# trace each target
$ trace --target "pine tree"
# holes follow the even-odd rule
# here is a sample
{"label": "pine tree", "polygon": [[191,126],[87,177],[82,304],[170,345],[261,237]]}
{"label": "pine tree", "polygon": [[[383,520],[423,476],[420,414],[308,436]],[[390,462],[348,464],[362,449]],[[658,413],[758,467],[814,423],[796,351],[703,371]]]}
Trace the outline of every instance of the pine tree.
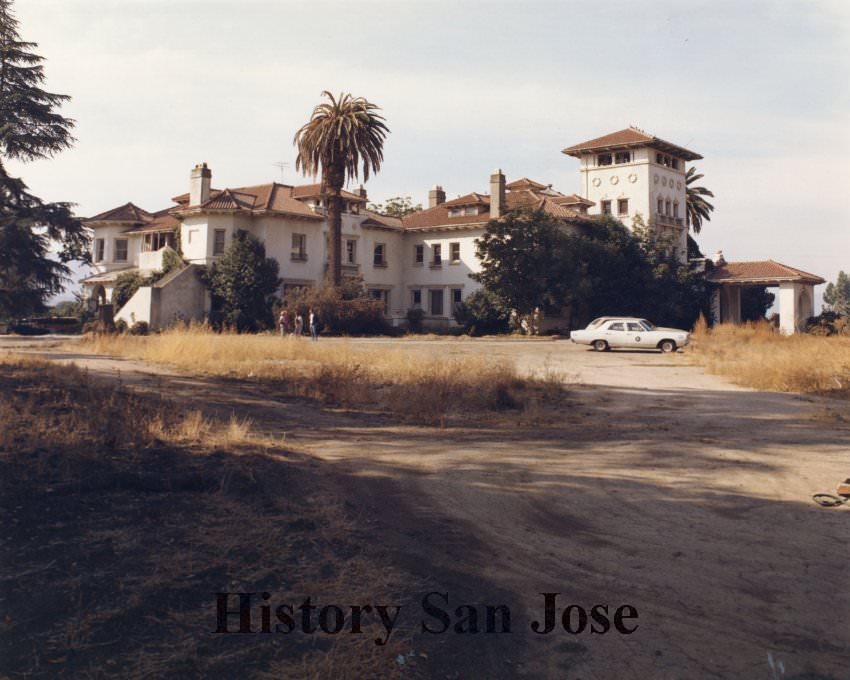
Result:
{"label": "pine tree", "polygon": [[[89,238],[79,221],[73,217],[70,203],[46,203],[29,192],[23,181],[8,175],[3,161],[11,159],[26,162],[47,158],[71,146],[74,140],[71,133],[74,122],[55,111],[70,97],[46,92],[42,87],[45,77],[42,57],[31,51],[38,45],[22,41],[18,32],[18,22],[12,12],[12,0],[0,0],[0,318],[15,318],[43,310],[49,297],[62,290],[70,271],[66,263],[73,260],[87,261]],[[49,257],[51,242],[59,243],[58,261]]]}

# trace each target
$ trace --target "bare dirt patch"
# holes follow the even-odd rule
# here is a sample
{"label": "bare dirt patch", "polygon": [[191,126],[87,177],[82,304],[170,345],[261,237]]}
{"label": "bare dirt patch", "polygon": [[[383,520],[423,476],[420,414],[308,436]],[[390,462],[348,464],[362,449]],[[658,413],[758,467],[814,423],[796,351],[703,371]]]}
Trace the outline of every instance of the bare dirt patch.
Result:
{"label": "bare dirt patch", "polygon": [[[367,527],[373,542],[403,574],[414,602],[428,589],[449,593],[453,604],[507,602],[516,616],[511,636],[465,635],[417,636],[411,645],[429,655],[426,673],[433,676],[591,678],[772,677],[767,654],[785,664],[785,678],[842,678],[850,664],[850,631],[837,624],[850,605],[847,563],[848,508],[824,511],[809,500],[848,475],[850,422],[844,402],[737,389],[689,364],[686,357],[623,353],[594,354],[568,344],[430,341],[428,351],[514,355],[522,371],[551,364],[585,384],[552,420],[534,427],[470,421],[445,428],[411,426],[383,413],[342,412],[302,400],[269,398],[262,383],[210,380],[125,361],[56,354],[53,359],[86,363],[91,374],[121,382],[143,392],[160,392],[209,414],[250,416],[260,432],[281,436],[320,463],[321,472],[338,480],[340,493],[356,509],[354,527]],[[527,624],[540,613],[541,592],[559,592],[563,604],[630,603],[640,611],[640,628],[633,635],[534,635]],[[420,347],[397,343],[414,361]]]}

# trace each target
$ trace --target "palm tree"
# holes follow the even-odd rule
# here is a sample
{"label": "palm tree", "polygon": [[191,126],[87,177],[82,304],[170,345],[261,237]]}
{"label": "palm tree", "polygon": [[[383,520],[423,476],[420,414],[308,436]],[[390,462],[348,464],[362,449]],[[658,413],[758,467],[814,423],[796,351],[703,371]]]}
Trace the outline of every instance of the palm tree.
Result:
{"label": "palm tree", "polygon": [[363,180],[368,181],[371,172],[379,172],[383,159],[383,144],[388,131],[384,117],[378,114],[380,108],[363,98],[341,93],[336,100],[328,90],[321,93],[331,101],[315,106],[310,120],[298,130],[293,141],[297,148],[296,169],[315,177],[321,169],[322,177],[321,195],[326,206],[331,230],[330,248],[331,280],[334,286],[341,285],[341,219],[342,205],[341,192],[346,180],[356,179],[362,165]]}
{"label": "palm tree", "polygon": [[693,183],[703,178],[703,174],[696,174],[696,168],[693,166],[688,169],[686,176],[686,208],[688,225],[693,228],[694,233],[699,234],[700,232],[703,220],[710,221],[710,212],[714,211],[714,206],[706,201],[704,197],[714,197],[714,193],[702,186],[692,186]]}

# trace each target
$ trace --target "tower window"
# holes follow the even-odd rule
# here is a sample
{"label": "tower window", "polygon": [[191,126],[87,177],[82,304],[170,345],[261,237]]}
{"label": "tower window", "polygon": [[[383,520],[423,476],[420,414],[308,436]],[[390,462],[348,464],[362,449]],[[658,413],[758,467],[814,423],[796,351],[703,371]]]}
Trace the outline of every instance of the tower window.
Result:
{"label": "tower window", "polygon": [[604,200],[600,202],[601,207],[601,211],[603,215],[608,215],[612,214],[612,208],[610,200]]}
{"label": "tower window", "polygon": [[612,154],[599,154],[597,157],[597,166],[608,166],[612,164]]}
{"label": "tower window", "polygon": [[621,216],[628,215],[628,199],[618,199],[618,214]]}
{"label": "tower window", "polygon": [[630,152],[626,151],[627,152],[619,152],[615,154],[615,163],[618,164],[629,163],[631,160],[631,156]]}

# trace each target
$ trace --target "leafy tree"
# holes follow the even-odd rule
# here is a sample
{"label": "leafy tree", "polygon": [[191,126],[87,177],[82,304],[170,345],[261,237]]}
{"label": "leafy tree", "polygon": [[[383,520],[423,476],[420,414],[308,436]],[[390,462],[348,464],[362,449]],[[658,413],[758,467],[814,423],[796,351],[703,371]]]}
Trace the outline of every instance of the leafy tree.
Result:
{"label": "leafy tree", "polygon": [[[41,57],[31,51],[38,45],[22,41],[18,32],[18,22],[12,12],[12,0],[0,0],[0,317],[13,318],[44,311],[47,298],[61,291],[70,271],[66,263],[72,260],[87,261],[89,239],[80,222],[72,216],[70,203],[46,203],[29,192],[24,182],[8,175],[3,162],[11,159],[25,162],[47,158],[71,146],[73,121],[55,112],[69,97],[44,91],[41,86],[45,78]],[[50,247],[53,242],[60,243],[59,262],[50,257]]]}
{"label": "leafy tree", "polygon": [[358,178],[361,167],[364,181],[368,181],[371,172],[379,172],[383,159],[383,144],[389,130],[383,117],[376,112],[380,109],[363,98],[341,93],[336,100],[328,90],[321,93],[331,101],[316,106],[309,121],[296,132],[293,143],[297,146],[296,168],[315,177],[322,170],[322,196],[327,208],[331,233],[330,244],[330,278],[334,287],[342,283],[341,256],[341,221],[342,205],[341,192],[346,181]]}
{"label": "leafy tree", "polygon": [[830,311],[834,312],[842,316],[850,317],[850,277],[842,270],[838,275],[835,283],[828,283],[823,294],[823,299],[824,305],[828,307]]}
{"label": "leafy tree", "polygon": [[538,211],[517,211],[500,220],[490,220],[484,235],[477,242],[479,256],[483,259],[481,272],[473,276],[510,309],[522,316],[529,316],[537,306],[547,313],[570,308],[572,327],[580,326],[599,315],[630,315],[647,317],[659,324],[690,327],[702,312],[707,311],[710,292],[703,276],[677,261],[669,243],[652,235],[637,218],[634,234],[613,217],[604,216],[582,223],[578,233],[569,233],[560,221]]}
{"label": "leafy tree", "polygon": [[744,321],[757,321],[765,318],[768,310],[773,304],[776,296],[765,287],[746,287],[741,290],[741,319]]}
{"label": "leafy tree", "polygon": [[510,330],[510,310],[505,308],[504,304],[491,292],[485,289],[475,291],[457,306],[454,315],[456,321],[471,335],[479,335],[505,333]]}
{"label": "leafy tree", "polygon": [[568,239],[561,221],[540,210],[520,209],[509,213],[503,218],[488,221],[485,233],[476,241],[477,254],[481,261],[481,271],[470,276],[520,316],[531,315],[536,307],[550,311],[563,305],[568,295],[570,282],[563,275],[569,269],[571,256],[567,249]]}
{"label": "leafy tree", "polygon": [[423,208],[421,204],[413,204],[411,196],[396,196],[388,199],[382,204],[369,204],[369,209],[382,214],[395,217],[403,217],[421,211]]}
{"label": "leafy tree", "polygon": [[697,174],[695,166],[691,166],[686,173],[686,204],[687,222],[696,234],[700,233],[703,221],[710,221],[710,213],[714,210],[714,206],[707,201],[705,197],[714,197],[714,193],[702,186],[692,186],[695,182],[703,178],[704,174]]}
{"label": "leafy tree", "polygon": [[229,326],[241,331],[254,331],[274,327],[272,308],[281,280],[278,276],[279,264],[275,259],[267,258],[264,244],[250,233],[240,230],[235,233],[234,238],[221,257],[209,267],[203,275],[203,280],[211,293],[214,311],[210,318],[215,327]]}

